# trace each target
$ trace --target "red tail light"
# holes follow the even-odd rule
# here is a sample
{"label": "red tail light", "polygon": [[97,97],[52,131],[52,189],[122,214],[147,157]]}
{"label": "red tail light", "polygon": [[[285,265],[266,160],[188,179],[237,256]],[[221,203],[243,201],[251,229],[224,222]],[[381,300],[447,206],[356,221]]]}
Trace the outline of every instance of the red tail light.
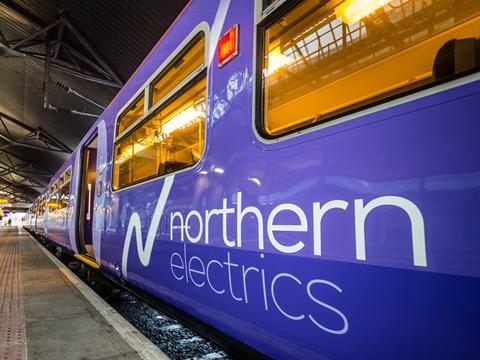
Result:
{"label": "red tail light", "polygon": [[219,41],[218,46],[218,66],[221,67],[229,61],[238,54],[238,24],[236,24],[223,35]]}

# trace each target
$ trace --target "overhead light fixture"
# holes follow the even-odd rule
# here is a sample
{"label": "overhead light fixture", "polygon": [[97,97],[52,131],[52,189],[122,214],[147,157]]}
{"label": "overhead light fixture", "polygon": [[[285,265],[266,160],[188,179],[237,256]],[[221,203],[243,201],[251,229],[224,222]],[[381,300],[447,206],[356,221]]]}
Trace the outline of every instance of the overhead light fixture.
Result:
{"label": "overhead light fixture", "polygon": [[385,6],[388,3],[392,0],[346,0],[335,9],[336,14],[338,18],[341,18],[344,23],[352,23],[360,21],[363,18],[371,14],[381,7]]}
{"label": "overhead light fixture", "polygon": [[183,129],[201,121],[205,117],[205,113],[201,107],[197,105],[192,105],[184,110],[171,117],[171,118],[164,123],[161,130],[163,135],[167,137],[172,133],[177,130]]}

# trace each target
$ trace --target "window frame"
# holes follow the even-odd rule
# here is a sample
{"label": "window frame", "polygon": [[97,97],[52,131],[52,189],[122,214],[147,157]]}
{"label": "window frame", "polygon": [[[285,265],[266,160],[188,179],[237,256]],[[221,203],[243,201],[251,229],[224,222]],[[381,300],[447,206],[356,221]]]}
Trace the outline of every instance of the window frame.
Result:
{"label": "window frame", "polygon": [[254,85],[254,95],[253,124],[257,137],[262,141],[276,141],[293,133],[298,133],[303,129],[296,129],[295,131],[282,134],[279,136],[272,135],[267,132],[264,125],[265,102],[262,73],[263,67],[263,54],[265,42],[264,33],[264,29],[273,23],[303,0],[277,0],[265,7],[266,0],[256,0],[255,32],[254,37]]}
{"label": "window frame", "polygon": [[[131,132],[133,127],[142,119],[144,118],[147,110],[148,110],[147,99],[147,95],[145,91],[139,91],[133,99],[128,102],[129,105],[117,116],[115,124],[115,131],[114,136],[115,140],[122,137],[126,133]],[[117,134],[118,128],[118,124],[120,121],[134,106],[143,96],[144,100],[144,104],[143,115],[141,116],[126,128],[121,134]]]}
{"label": "window frame", "polygon": [[43,204],[42,203],[43,195],[41,195],[37,200],[37,207],[38,205],[37,214],[38,217],[43,216],[42,209]]}
{"label": "window frame", "polygon": [[56,179],[52,184],[50,188],[50,193],[48,199],[48,206],[49,212],[53,213],[57,212],[58,208],[57,206],[56,208],[54,207],[50,212],[50,206],[52,199],[53,196],[57,195],[57,197],[56,202],[58,207],[58,199],[59,189],[60,179]]}
{"label": "window frame", "polygon": [[[168,63],[164,64],[160,67],[161,71],[155,73],[155,77],[151,80],[148,81],[147,90],[148,97],[146,99],[148,102],[146,106],[146,111],[154,111],[160,107],[163,107],[160,104],[167,100],[178,92],[184,89],[185,85],[191,82],[191,81],[208,67],[207,58],[208,58],[207,37],[206,39],[207,33],[203,31],[198,31],[186,44],[176,49],[172,54],[174,54],[173,59],[169,60]],[[153,90],[156,83],[169,71],[174,67],[175,62],[189,51],[191,47],[189,46],[194,44],[197,38],[201,38],[202,32],[205,38],[205,65],[197,68],[178,84],[173,88],[163,97],[157,103],[153,104]]]}
{"label": "window frame", "polygon": [[[209,43],[210,33],[210,28],[207,22],[203,21],[197,25],[169,55],[149,78],[125,104],[118,112],[115,118],[114,129],[114,137],[112,143],[112,169],[110,179],[112,193],[119,192],[130,188],[189,170],[199,165],[202,161],[204,157],[207,145],[208,131],[207,132],[208,115],[206,115],[204,137],[204,146],[199,160],[190,166],[165,174],[153,176],[139,180],[128,185],[117,189],[114,188],[115,166],[115,147],[117,143],[132,134],[135,130],[143,125],[153,116],[159,111],[180,96],[193,85],[197,84],[204,76],[206,83],[206,96],[208,104],[210,63]],[[156,81],[169,70],[175,61],[189,50],[189,49],[203,33],[205,40],[205,61],[203,65],[196,69],[191,73],[156,103],[152,105],[153,97],[152,89]],[[144,98],[144,114],[119,135],[117,135],[117,128],[121,117],[143,94]]]}
{"label": "window frame", "polygon": [[64,177],[64,181],[62,185],[65,183],[65,177],[67,174],[68,172],[69,177],[68,181],[72,182],[72,165],[68,166],[67,168],[62,175]]}
{"label": "window frame", "polygon": [[[263,54],[265,42],[264,35],[265,28],[274,23],[303,0],[276,0],[266,7],[266,0],[255,0],[255,15],[253,81],[253,131],[256,137],[261,143],[268,144],[275,143],[313,132],[343,122],[353,120],[359,117],[382,110],[400,103],[411,101],[410,97],[420,98],[426,96],[422,92],[436,93],[445,88],[457,87],[456,81],[465,77],[465,82],[471,82],[470,77],[480,76],[480,69],[475,69],[446,78],[437,80],[414,88],[381,97],[363,104],[334,113],[317,122],[302,125],[283,133],[276,135],[269,134],[264,126],[265,108],[263,81],[262,75],[263,65]],[[330,0],[321,0],[326,3]],[[453,85],[445,85],[449,83]]]}
{"label": "window frame", "polygon": [[70,206],[70,198],[71,186],[72,182],[71,181],[72,167],[70,164],[64,171],[61,175],[59,184],[58,189],[58,193],[57,204],[61,203],[60,202],[60,197],[61,189],[67,185],[66,177],[68,172],[71,174],[69,174],[68,183],[68,197],[67,206],[63,208],[58,208],[58,210],[68,209]]}

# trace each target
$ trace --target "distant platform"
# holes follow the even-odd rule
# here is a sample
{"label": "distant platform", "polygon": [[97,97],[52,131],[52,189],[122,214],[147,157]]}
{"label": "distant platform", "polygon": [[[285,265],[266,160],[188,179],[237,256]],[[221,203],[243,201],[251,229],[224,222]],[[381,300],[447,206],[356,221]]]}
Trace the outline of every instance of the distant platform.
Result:
{"label": "distant platform", "polygon": [[163,353],[82,282],[52,255],[45,250],[23,229],[15,227],[1,227],[0,232],[0,360],[45,359],[168,359]]}

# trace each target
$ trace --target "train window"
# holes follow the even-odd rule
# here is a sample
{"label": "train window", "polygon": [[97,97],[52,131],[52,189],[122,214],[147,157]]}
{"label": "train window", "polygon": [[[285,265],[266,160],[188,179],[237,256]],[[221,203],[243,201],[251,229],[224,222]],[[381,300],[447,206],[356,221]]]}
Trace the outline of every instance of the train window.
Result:
{"label": "train window", "polygon": [[67,208],[69,204],[69,194],[70,182],[66,182],[60,189],[60,190],[58,194],[58,208],[61,209]]}
{"label": "train window", "polygon": [[[260,22],[259,29],[263,44],[260,49],[262,59],[260,76],[261,82],[261,129],[266,137],[274,137],[326,121],[334,116],[398,94],[434,83],[442,71],[436,71],[439,49],[453,39],[469,39],[474,41],[480,35],[480,1],[462,0],[403,0],[381,1],[374,0],[318,1],[302,0],[292,7],[280,6]],[[475,46],[471,45],[468,51],[475,55]],[[264,5],[268,6],[274,1],[267,1]],[[467,65],[465,69],[473,69]]]}
{"label": "train window", "polygon": [[58,207],[57,201],[58,197],[58,181],[51,186],[49,204],[49,212],[54,212]]}
{"label": "train window", "polygon": [[173,172],[180,169],[188,167],[196,163],[200,159],[204,146],[204,138],[206,111],[206,77],[202,79],[185,91],[174,100],[158,110],[143,124],[135,129],[132,133],[115,144],[114,188],[118,189],[151,178]]}
{"label": "train window", "polygon": [[144,113],[144,105],[145,99],[143,93],[142,93],[141,97],[136,99],[133,103],[120,117],[118,121],[117,131],[117,135],[120,135],[127,129],[136,121],[142,117]]}
{"label": "train window", "polygon": [[46,205],[45,196],[42,196],[39,203],[39,216],[43,216],[46,210]]}
{"label": "train window", "polygon": [[58,208],[61,209],[67,208],[69,205],[70,180],[71,175],[71,168],[68,168],[62,176],[63,183],[62,181],[58,195]]}
{"label": "train window", "polygon": [[151,87],[152,99],[152,105],[156,104],[191,75],[195,73],[198,70],[203,68],[205,64],[205,35],[202,33],[194,39],[187,48],[178,55],[166,69],[166,70],[161,73],[158,79],[154,81]]}
{"label": "train window", "polygon": [[64,177],[65,177],[65,181],[70,181],[71,177],[72,169],[70,166],[65,172]]}
{"label": "train window", "polygon": [[150,86],[151,102],[152,106],[142,120],[116,139],[114,149],[113,189],[117,190],[146,180],[192,166],[200,160],[205,144],[206,98],[207,81],[206,76],[205,51],[205,34],[202,32],[193,39],[165,68]]}

